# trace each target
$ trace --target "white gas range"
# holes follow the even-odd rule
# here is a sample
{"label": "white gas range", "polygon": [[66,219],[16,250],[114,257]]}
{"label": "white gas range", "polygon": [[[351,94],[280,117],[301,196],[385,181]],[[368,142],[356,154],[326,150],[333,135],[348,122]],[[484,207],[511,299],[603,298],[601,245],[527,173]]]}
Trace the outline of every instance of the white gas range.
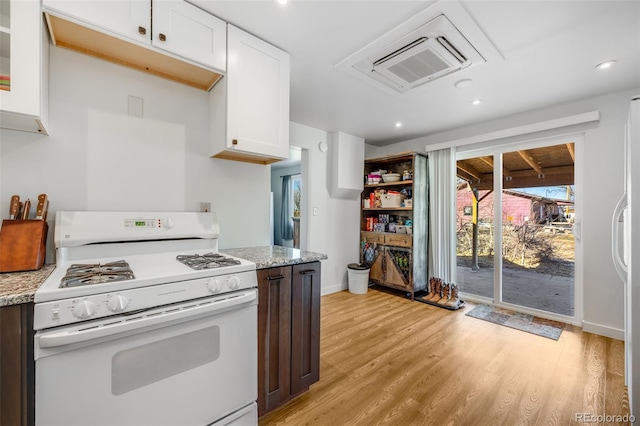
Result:
{"label": "white gas range", "polygon": [[116,212],[57,212],[54,236],[57,256],[56,268],[35,294],[36,424],[200,425],[217,424],[256,424],[257,364],[257,281],[254,262],[218,254],[217,240],[219,229],[215,215],[210,213]]}

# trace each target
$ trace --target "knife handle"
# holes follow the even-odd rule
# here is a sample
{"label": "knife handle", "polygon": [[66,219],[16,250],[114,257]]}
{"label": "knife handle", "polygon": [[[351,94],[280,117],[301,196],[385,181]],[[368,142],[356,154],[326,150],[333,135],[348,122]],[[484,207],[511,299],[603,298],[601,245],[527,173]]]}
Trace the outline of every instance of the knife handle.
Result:
{"label": "knife handle", "polygon": [[29,199],[27,199],[24,203],[24,205],[21,218],[22,220],[26,220],[28,219],[31,203]]}
{"label": "knife handle", "polygon": [[12,220],[17,219],[20,206],[20,198],[18,195],[14,195],[11,197],[10,210],[10,219]]}
{"label": "knife handle", "polygon": [[38,202],[36,210],[36,219],[41,220],[43,219],[45,207],[48,202],[46,194],[40,194],[38,197]]}
{"label": "knife handle", "polygon": [[46,221],[47,219],[49,203],[49,201],[47,198],[44,208],[42,218],[43,221]]}

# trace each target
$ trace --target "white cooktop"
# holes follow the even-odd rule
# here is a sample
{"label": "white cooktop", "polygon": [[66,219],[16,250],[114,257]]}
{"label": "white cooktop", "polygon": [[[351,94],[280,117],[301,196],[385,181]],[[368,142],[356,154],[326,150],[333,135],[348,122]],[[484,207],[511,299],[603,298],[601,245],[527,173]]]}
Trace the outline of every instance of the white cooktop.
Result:
{"label": "white cooktop", "polygon": [[[216,276],[226,274],[232,274],[256,269],[255,263],[239,258],[240,264],[210,269],[195,270],[175,259],[178,254],[204,254],[208,252],[202,249],[171,252],[98,258],[69,261],[58,264],[52,273],[45,281],[36,292],[34,298],[35,303],[86,296],[95,294],[121,291],[129,289]],[[122,260],[128,263],[135,277],[134,279],[107,283],[60,288],[60,283],[70,265],[77,263],[105,263]]]}
{"label": "white cooktop", "polygon": [[[175,259],[177,255],[218,253],[217,239],[220,230],[214,213],[170,212],[81,212],[57,211],[56,216],[55,238],[56,252],[56,268],[35,293],[35,303],[74,298],[138,288],[198,279],[255,270],[255,263],[241,259],[239,264],[210,269],[195,270]],[[136,278],[129,280],[60,288],[61,281],[71,264],[103,264],[121,260],[127,262]]]}

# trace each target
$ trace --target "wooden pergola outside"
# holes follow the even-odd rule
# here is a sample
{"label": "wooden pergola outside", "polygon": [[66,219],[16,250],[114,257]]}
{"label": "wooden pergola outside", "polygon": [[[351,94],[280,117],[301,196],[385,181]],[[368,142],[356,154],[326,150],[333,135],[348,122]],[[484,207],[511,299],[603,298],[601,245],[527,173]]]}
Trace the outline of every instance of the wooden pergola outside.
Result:
{"label": "wooden pergola outside", "polygon": [[[503,154],[503,189],[562,186],[569,186],[574,184],[575,146],[573,142],[569,143],[539,148],[509,152]],[[494,163],[492,155],[457,161],[457,177],[465,182],[458,185],[458,189],[469,188],[472,192],[472,270],[478,270],[478,204],[494,191],[493,180]],[[479,199],[479,193],[482,189],[488,191]]]}

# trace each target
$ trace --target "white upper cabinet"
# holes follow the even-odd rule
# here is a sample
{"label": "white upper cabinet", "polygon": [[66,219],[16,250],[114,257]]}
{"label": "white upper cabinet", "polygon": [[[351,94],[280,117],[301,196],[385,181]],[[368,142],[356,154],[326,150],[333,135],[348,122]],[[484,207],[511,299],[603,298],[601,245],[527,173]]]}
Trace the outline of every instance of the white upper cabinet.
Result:
{"label": "white upper cabinet", "polygon": [[2,128],[47,134],[46,130],[48,111],[48,42],[41,15],[40,2],[36,0],[0,0],[0,127]]}
{"label": "white upper cabinet", "polygon": [[97,0],[89,1],[67,0],[43,0],[43,6],[54,44],[208,91],[215,84],[226,69],[226,23],[183,0]]}
{"label": "white upper cabinet", "polygon": [[226,77],[211,92],[212,135],[211,148],[212,157],[267,164],[288,158],[289,148],[289,97],[290,63],[289,54],[231,25],[228,25],[227,38],[228,59]]}
{"label": "white upper cabinet", "polygon": [[126,38],[149,44],[151,40],[151,5],[150,0],[83,1],[73,0],[43,0],[43,7],[49,12],[56,12],[66,17],[74,19],[81,24],[90,25]]}
{"label": "white upper cabinet", "polygon": [[223,71],[226,69],[226,23],[194,6],[182,1],[153,1],[153,30],[152,41],[153,45],[181,56]]}

